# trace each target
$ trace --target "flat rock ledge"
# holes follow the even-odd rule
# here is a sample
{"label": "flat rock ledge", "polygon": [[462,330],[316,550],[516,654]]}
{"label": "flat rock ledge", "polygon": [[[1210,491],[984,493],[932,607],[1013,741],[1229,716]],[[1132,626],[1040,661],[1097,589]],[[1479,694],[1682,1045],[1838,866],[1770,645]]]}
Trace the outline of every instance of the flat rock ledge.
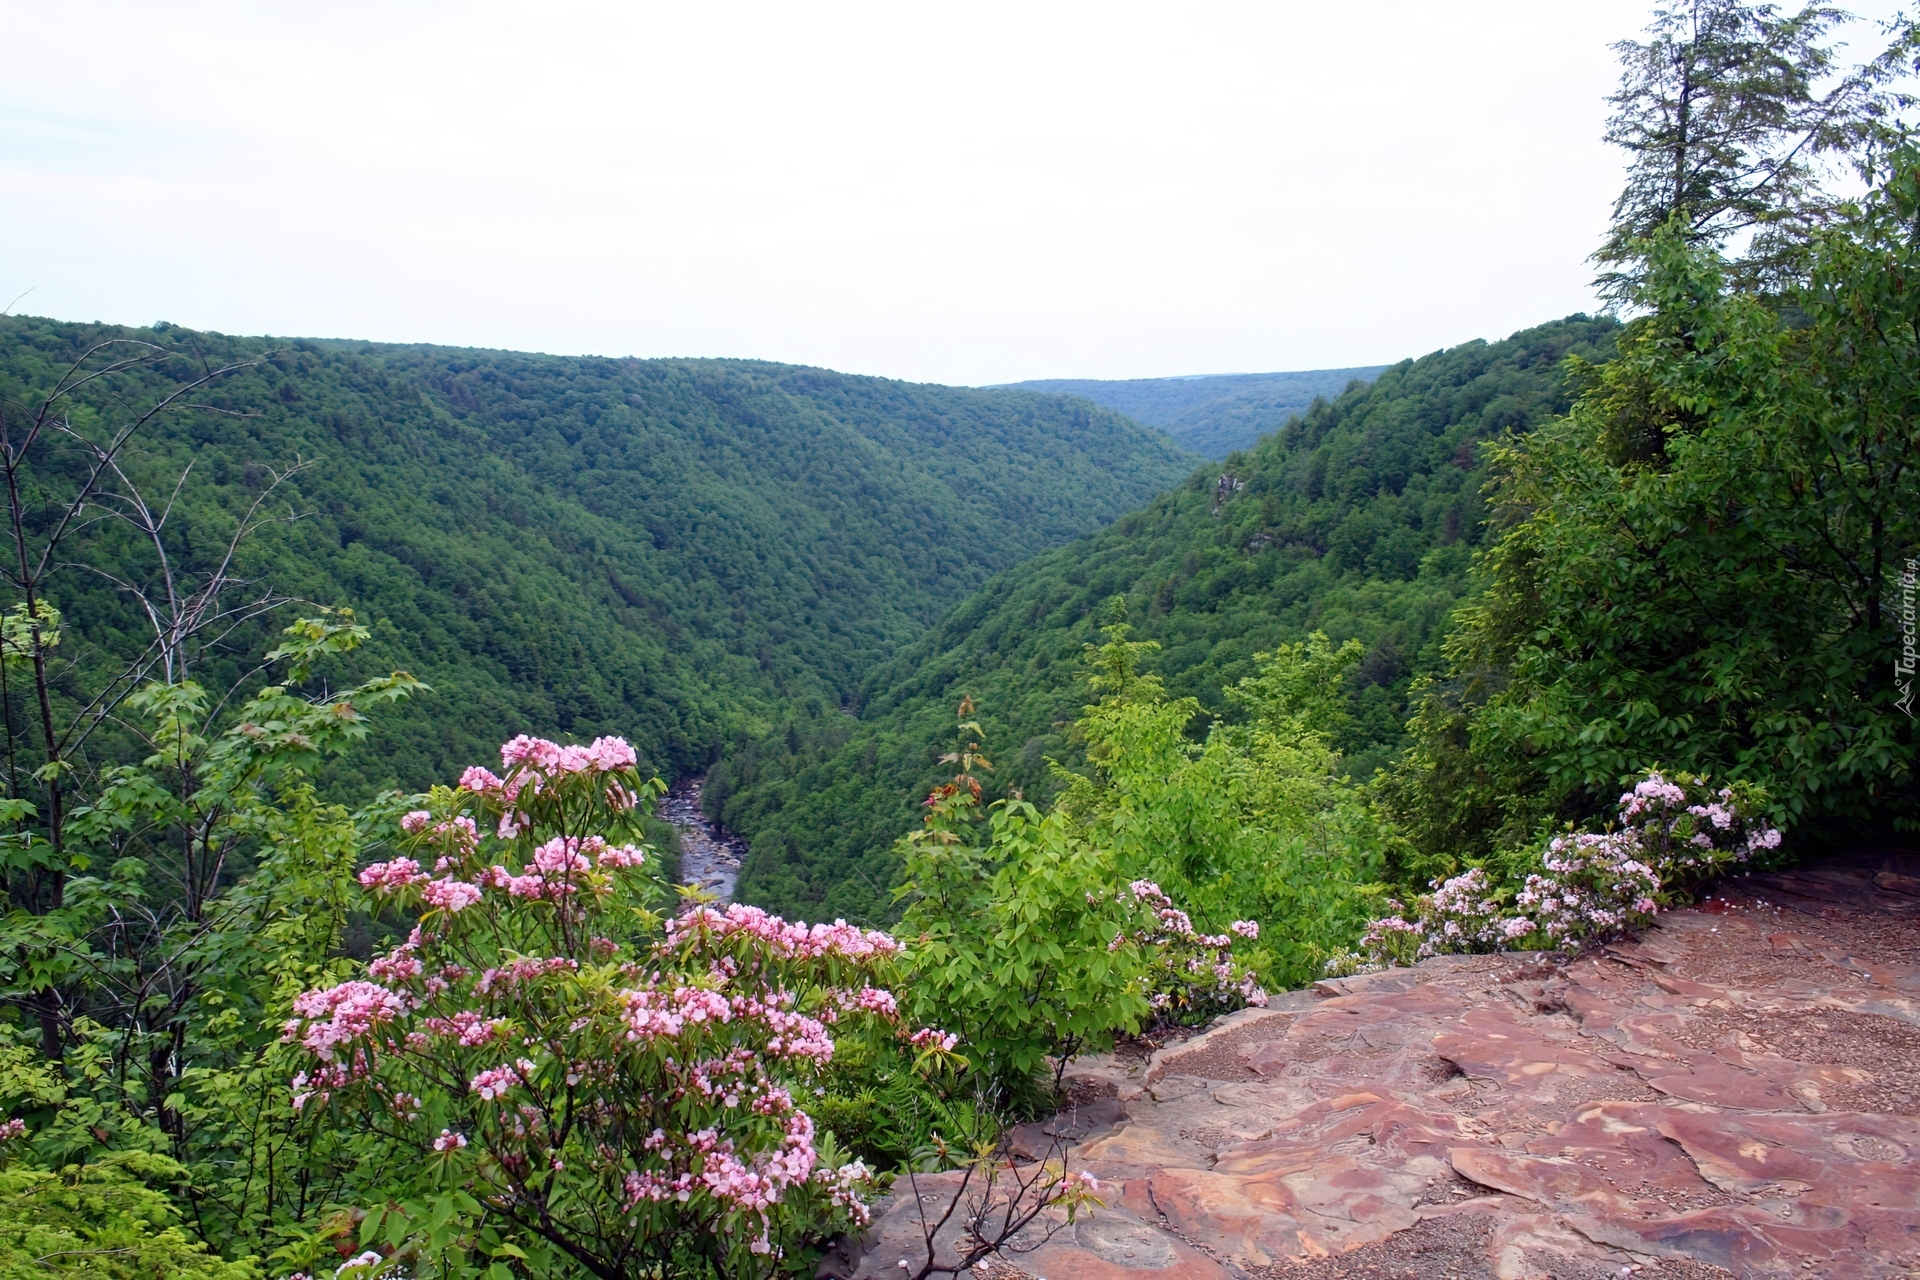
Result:
{"label": "flat rock ledge", "polygon": [[[1056,1137],[1070,1144],[1069,1162],[1107,1183],[1104,1207],[1072,1223],[1040,1221],[977,1272],[978,1280],[1157,1280],[1161,1277],[1450,1277],[1576,1280],[1604,1277],[1920,1277],[1920,857],[1894,854],[1855,857],[1788,874],[1745,877],[1639,938],[1573,959],[1537,954],[1437,958],[1412,968],[1326,981],[1230,1017],[1141,1063],[1091,1058],[1070,1075],[1083,1105],[1014,1134],[1014,1158],[1038,1159]],[[901,1181],[854,1258],[827,1272],[875,1279],[915,1273],[927,1256],[922,1218],[935,1218],[953,1198],[957,1174]],[[939,1248],[948,1260],[959,1228],[949,1227]]]}

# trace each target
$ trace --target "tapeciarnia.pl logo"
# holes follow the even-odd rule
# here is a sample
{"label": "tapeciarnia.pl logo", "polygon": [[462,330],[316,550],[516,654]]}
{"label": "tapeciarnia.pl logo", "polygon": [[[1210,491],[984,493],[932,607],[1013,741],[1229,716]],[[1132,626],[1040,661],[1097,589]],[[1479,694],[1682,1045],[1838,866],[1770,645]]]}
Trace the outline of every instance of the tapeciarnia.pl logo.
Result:
{"label": "tapeciarnia.pl logo", "polygon": [[1900,579],[1900,605],[1898,613],[1902,645],[1894,663],[1895,683],[1899,696],[1897,705],[1911,717],[1915,715],[1915,695],[1914,680],[1917,653],[1920,649],[1920,638],[1916,631],[1916,593],[1920,586],[1920,560],[1908,558]]}

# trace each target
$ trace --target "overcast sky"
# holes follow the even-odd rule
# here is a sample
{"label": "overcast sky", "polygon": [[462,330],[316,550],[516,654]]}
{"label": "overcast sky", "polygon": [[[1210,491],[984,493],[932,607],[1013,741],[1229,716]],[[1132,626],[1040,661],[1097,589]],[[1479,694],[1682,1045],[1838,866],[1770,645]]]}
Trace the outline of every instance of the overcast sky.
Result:
{"label": "overcast sky", "polygon": [[950,383],[1296,369],[1386,362],[1593,307],[1590,265],[1622,168],[1599,138],[1616,73],[1609,45],[1645,24],[1646,0],[1420,0],[1414,3],[1212,3],[558,4],[70,4],[0,0],[8,67],[0,93],[0,302],[31,288],[13,310],[72,319],[620,355],[745,356]]}

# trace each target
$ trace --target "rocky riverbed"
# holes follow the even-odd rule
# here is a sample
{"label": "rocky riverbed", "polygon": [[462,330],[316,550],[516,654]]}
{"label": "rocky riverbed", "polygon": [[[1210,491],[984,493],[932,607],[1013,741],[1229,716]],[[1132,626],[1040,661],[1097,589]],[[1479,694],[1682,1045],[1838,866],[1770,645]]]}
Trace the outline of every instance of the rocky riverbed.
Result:
{"label": "rocky riverbed", "polygon": [[731,901],[746,848],[745,841],[707,818],[702,809],[703,775],[679,779],[669,790],[659,805],[658,815],[677,830],[682,848],[678,878],[680,883],[694,885],[718,896],[720,903]]}

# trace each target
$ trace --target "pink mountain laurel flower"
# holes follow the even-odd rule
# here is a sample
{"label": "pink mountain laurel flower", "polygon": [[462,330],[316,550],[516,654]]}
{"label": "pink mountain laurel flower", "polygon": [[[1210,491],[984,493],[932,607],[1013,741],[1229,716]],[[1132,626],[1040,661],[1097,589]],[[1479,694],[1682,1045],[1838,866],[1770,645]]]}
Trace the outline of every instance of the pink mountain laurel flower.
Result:
{"label": "pink mountain laurel flower", "polygon": [[362,886],[377,892],[387,893],[422,883],[430,879],[413,859],[402,857],[387,862],[371,864],[359,874],[358,879]]}
{"label": "pink mountain laurel flower", "polygon": [[471,766],[463,772],[458,784],[461,789],[480,794],[496,794],[502,789],[502,780],[486,768],[479,766]]}
{"label": "pink mountain laurel flower", "polygon": [[503,989],[508,990],[526,985],[553,974],[578,970],[578,961],[568,957],[522,958],[506,962],[502,967],[485,970],[475,988],[475,994],[485,997]]}
{"label": "pink mountain laurel flower", "polygon": [[689,1023],[698,1024],[709,1021],[725,1023],[731,1020],[734,1011],[728,999],[714,992],[681,987],[670,994],[656,990],[631,990],[621,993],[626,1009],[627,1039],[637,1041],[678,1037]]}
{"label": "pink mountain laurel flower", "polygon": [[424,971],[424,964],[415,953],[415,948],[409,944],[404,944],[387,955],[376,958],[369,963],[368,975],[389,987],[410,981],[421,976]]}
{"label": "pink mountain laurel flower", "polygon": [[815,959],[832,958],[859,960],[890,957],[899,953],[899,944],[886,933],[861,930],[838,919],[831,925],[790,923],[759,908],[733,903],[720,912],[711,907],[698,907],[669,922],[668,933],[670,943],[704,930],[722,938],[741,936],[767,945],[780,959]]}
{"label": "pink mountain laurel flower", "polygon": [[[534,868],[550,876],[556,875],[567,877],[590,870],[591,863],[587,856],[581,852],[581,841],[575,838],[557,837],[539,846],[535,851],[532,862]],[[598,841],[598,837],[588,837],[589,840]]]}
{"label": "pink mountain laurel flower", "polygon": [[366,981],[349,981],[336,986],[302,993],[293,1003],[294,1018],[285,1025],[285,1039],[296,1039],[323,1062],[331,1062],[340,1047],[369,1035],[373,1030],[402,1016],[407,1009],[401,997],[385,987]]}
{"label": "pink mountain laurel flower", "polygon": [[[873,1019],[899,1029],[895,938],[838,922],[808,925],[739,905],[692,908],[660,924],[647,913],[651,861],[631,817],[659,787],[636,776],[637,752],[616,737],[570,747],[523,735],[502,747],[500,771],[468,769],[457,792],[435,792],[448,808],[416,809],[401,819],[407,852],[366,872],[365,887],[421,910],[405,942],[367,964],[365,978],[301,994],[285,1032],[312,1056],[291,1082],[295,1109],[329,1108],[347,1125],[415,1124],[418,1144],[445,1159],[467,1149],[512,1179],[541,1179],[579,1221],[620,1222],[643,1251],[695,1229],[717,1231],[747,1252],[782,1259],[794,1244],[868,1222],[873,1171],[856,1161],[824,1161],[812,1119],[795,1100],[816,1098],[840,1027]],[[951,1050],[959,1038],[931,1029],[918,1046]]]}
{"label": "pink mountain laurel flower", "polygon": [[0,1124],[0,1141],[8,1141],[23,1138],[27,1131],[25,1120],[15,1117]]}
{"label": "pink mountain laurel flower", "polygon": [[479,1047],[495,1040],[504,1038],[509,1024],[505,1019],[490,1019],[471,1009],[462,1009],[447,1017],[431,1017],[425,1020],[426,1027],[436,1035],[452,1038],[463,1047]]}
{"label": "pink mountain laurel flower", "polygon": [[1258,938],[1260,933],[1260,927],[1256,921],[1247,920],[1233,921],[1229,926],[1231,932],[1249,940],[1254,940]]}
{"label": "pink mountain laurel flower", "polygon": [[480,902],[483,896],[483,890],[477,885],[450,878],[430,882],[422,891],[422,901],[429,906],[439,908],[456,913]]}
{"label": "pink mountain laurel flower", "polygon": [[959,1036],[932,1028],[923,1028],[912,1033],[908,1041],[914,1049],[936,1049],[943,1052],[952,1052],[958,1043]]}
{"label": "pink mountain laurel flower", "polygon": [[1687,798],[1685,792],[1681,787],[1669,782],[1659,772],[1652,772],[1629,792],[1621,796],[1621,818],[1631,819],[1656,804],[1665,806],[1684,805]]}
{"label": "pink mountain laurel flower", "polygon": [[598,865],[603,868],[627,869],[641,867],[646,859],[645,851],[632,845],[606,847],[597,857]]}
{"label": "pink mountain laurel flower", "polygon": [[512,1066],[504,1065],[479,1072],[469,1083],[469,1089],[483,1100],[492,1101],[502,1101],[509,1089],[524,1082],[521,1074]]}
{"label": "pink mountain laurel flower", "polygon": [[1478,868],[1435,886],[1435,892],[1417,899],[1409,920],[1406,907],[1393,903],[1394,915],[1371,922],[1361,945],[1373,963],[1407,963],[1438,952],[1498,948],[1536,937],[1555,947],[1576,948],[1648,925],[1671,893],[1708,878],[1716,869],[1781,845],[1781,833],[1756,812],[1759,794],[1738,785],[1708,791],[1706,778],[1652,771],[1618,798],[1618,829],[1553,836],[1540,856],[1540,871],[1526,876],[1508,905]]}
{"label": "pink mountain laurel flower", "polygon": [[502,766],[511,771],[522,764],[548,777],[589,772],[610,773],[634,767],[637,763],[637,752],[624,740],[617,737],[602,737],[585,747],[561,745],[522,734],[501,747]]}
{"label": "pink mountain laurel flower", "polygon": [[1155,882],[1142,879],[1130,883],[1129,890],[1135,898],[1145,903],[1157,902],[1163,905],[1168,904],[1170,900]]}

